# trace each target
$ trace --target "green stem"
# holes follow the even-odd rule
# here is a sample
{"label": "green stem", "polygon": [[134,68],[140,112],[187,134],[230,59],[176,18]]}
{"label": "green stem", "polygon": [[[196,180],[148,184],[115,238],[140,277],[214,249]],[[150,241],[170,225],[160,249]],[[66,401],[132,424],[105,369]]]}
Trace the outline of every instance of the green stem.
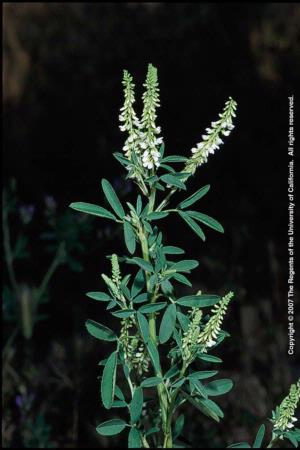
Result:
{"label": "green stem", "polygon": [[168,194],[165,198],[160,204],[157,208],[157,211],[160,211],[168,204],[171,197],[177,190],[177,188],[173,188]]}
{"label": "green stem", "polygon": [[6,209],[7,208],[4,208],[2,220],[3,230],[3,241],[5,256],[6,263],[9,277],[11,284],[15,292],[16,297],[18,298],[19,292],[19,290],[13,265],[13,253],[11,247],[10,232],[8,220],[8,213]]}
{"label": "green stem", "polygon": [[[168,392],[166,392],[166,388],[163,382],[157,386],[157,387],[163,427],[164,439],[166,439],[167,429],[167,421],[168,399]],[[147,233],[144,229],[140,228],[139,233],[139,237],[142,251],[143,259],[149,262],[150,260],[149,250],[148,243],[148,237]],[[152,340],[153,344],[157,346],[156,323],[156,318],[155,313],[151,313],[149,319],[149,329],[150,339]],[[150,277],[148,272],[144,272],[146,273],[146,279],[147,291],[151,296],[151,302],[155,303],[157,297],[156,292],[153,293],[150,286]],[[149,200],[149,212],[152,212],[154,208],[156,194],[156,190],[152,188]],[[161,368],[155,375],[162,378]]]}
{"label": "green stem", "polygon": [[[164,448],[171,448],[173,447],[172,436],[172,425],[173,413],[174,413],[177,396],[181,388],[177,388],[173,393],[171,396],[171,400],[169,404],[167,418],[166,430],[167,430],[165,437]],[[182,368],[180,373],[179,378],[183,377],[186,369],[187,368],[185,364],[184,364]]]}

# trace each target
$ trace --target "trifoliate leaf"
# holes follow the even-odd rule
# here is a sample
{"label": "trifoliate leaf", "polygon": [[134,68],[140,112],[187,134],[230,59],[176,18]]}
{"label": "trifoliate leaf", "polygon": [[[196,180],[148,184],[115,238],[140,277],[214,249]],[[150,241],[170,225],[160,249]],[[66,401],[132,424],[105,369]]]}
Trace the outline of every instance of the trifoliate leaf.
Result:
{"label": "trifoliate leaf", "polygon": [[104,422],[96,428],[97,432],[101,435],[106,436],[112,436],[118,434],[122,431],[123,431],[126,426],[126,422],[120,419],[115,419]]}
{"label": "trifoliate leaf", "polygon": [[188,296],[182,297],[176,301],[177,302],[175,303],[183,306],[192,307],[198,308],[211,306],[219,302],[220,300],[220,296],[214,295],[191,295],[193,296]]}
{"label": "trifoliate leaf", "polygon": [[86,293],[86,297],[87,295],[88,297],[98,301],[105,301],[103,302],[111,301],[112,299],[109,295],[103,292],[90,292]]}
{"label": "trifoliate leaf", "polygon": [[219,232],[224,233],[224,229],[220,223],[218,221],[207,215],[199,212],[193,211],[186,211],[187,214],[194,219],[199,221],[210,227],[215,230]]}
{"label": "trifoliate leaf", "polygon": [[104,367],[103,374],[101,382],[101,396],[103,404],[106,409],[111,409],[114,400],[115,384],[116,377],[117,359],[117,352],[113,352],[108,359]]}
{"label": "trifoliate leaf", "polygon": [[182,272],[189,271],[195,268],[199,265],[198,261],[194,260],[183,260],[173,264],[170,268],[170,270],[175,270],[179,272]]}
{"label": "trifoliate leaf", "polygon": [[265,429],[266,429],[264,424],[262,424],[259,429],[257,434],[252,448],[261,448],[262,443],[264,438],[265,433]]}
{"label": "trifoliate leaf", "polygon": [[179,214],[185,221],[196,234],[204,241],[206,239],[204,234],[202,230],[198,224],[186,213],[182,211],[178,211]]}
{"label": "trifoliate leaf", "polygon": [[103,191],[107,200],[112,208],[118,216],[122,219],[124,218],[125,214],[125,212],[121,203],[115,191],[109,181],[105,179],[102,179],[102,183],[101,181]]}
{"label": "trifoliate leaf", "polygon": [[142,387],[147,388],[156,386],[162,382],[163,381],[162,378],[158,377],[150,377],[146,379],[145,378],[141,384]]}
{"label": "trifoliate leaf", "polygon": [[167,174],[162,176],[161,175],[160,179],[170,186],[175,186],[181,189],[187,190],[185,185],[179,178],[175,176],[170,174]]}
{"label": "trifoliate leaf", "polygon": [[125,220],[123,225],[124,231],[124,237],[127,248],[130,254],[134,254],[136,247],[136,242],[134,230],[130,223],[126,221]]}
{"label": "trifoliate leaf", "polygon": [[100,217],[105,218],[112,220],[117,220],[116,218],[111,212],[104,208],[97,205],[92,204],[83,202],[74,202],[69,205],[69,207],[77,211]]}
{"label": "trifoliate leaf", "polygon": [[142,269],[140,269],[137,273],[132,285],[131,292],[131,297],[134,298],[136,297],[143,288],[145,285],[145,277],[144,273]]}
{"label": "trifoliate leaf", "polygon": [[168,307],[165,312],[162,319],[159,331],[159,340],[162,344],[167,342],[173,333],[176,322],[176,308],[175,304],[171,303]]}
{"label": "trifoliate leaf", "polygon": [[135,389],[132,400],[129,407],[130,416],[131,420],[131,424],[135,424],[139,419],[141,415],[143,406],[143,388],[139,387]]}
{"label": "trifoliate leaf", "polygon": [[193,204],[200,199],[209,191],[210,187],[210,185],[207,185],[201,188],[189,197],[180,203],[179,206],[180,208],[184,209],[188,207]]}
{"label": "trifoliate leaf", "polygon": [[205,389],[208,395],[211,396],[215,396],[222,395],[228,392],[232,389],[233,385],[233,384],[232,380],[228,379],[219,379],[221,380],[216,380],[212,381],[205,385]]}
{"label": "trifoliate leaf", "polygon": [[143,259],[138,257],[134,257],[131,261],[138,265],[140,267],[144,270],[149,272],[153,272],[153,267],[151,263]]}
{"label": "trifoliate leaf", "polygon": [[153,313],[158,311],[164,308],[168,304],[165,302],[159,302],[155,303],[151,303],[144,305],[139,308],[139,312],[143,313],[144,314]]}
{"label": "trifoliate leaf", "polygon": [[132,427],[130,430],[128,437],[128,448],[142,448],[142,444],[141,435],[140,431],[135,427]]}
{"label": "trifoliate leaf", "polygon": [[86,327],[89,333],[94,337],[101,340],[110,341],[116,341],[117,337],[112,330],[111,330],[105,326],[99,323],[89,319],[89,320],[86,321]]}
{"label": "trifoliate leaf", "polygon": [[149,324],[146,318],[141,312],[137,311],[137,317],[140,330],[142,337],[145,343],[148,342],[149,338]]}

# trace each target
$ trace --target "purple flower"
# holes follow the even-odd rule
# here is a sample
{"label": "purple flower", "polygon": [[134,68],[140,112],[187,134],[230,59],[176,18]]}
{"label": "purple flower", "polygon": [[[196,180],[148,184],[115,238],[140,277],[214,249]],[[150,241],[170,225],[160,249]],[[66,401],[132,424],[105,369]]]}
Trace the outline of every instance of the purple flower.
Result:
{"label": "purple flower", "polygon": [[21,395],[17,395],[15,399],[16,407],[17,405],[20,409],[22,407],[23,403],[23,397]]}
{"label": "purple flower", "polygon": [[53,212],[55,211],[57,207],[57,203],[54,198],[53,196],[48,195],[44,197],[44,199],[45,205],[47,209]]}
{"label": "purple flower", "polygon": [[31,221],[35,212],[35,206],[31,204],[27,205],[21,205],[19,208],[19,212],[22,223],[25,225],[29,224]]}

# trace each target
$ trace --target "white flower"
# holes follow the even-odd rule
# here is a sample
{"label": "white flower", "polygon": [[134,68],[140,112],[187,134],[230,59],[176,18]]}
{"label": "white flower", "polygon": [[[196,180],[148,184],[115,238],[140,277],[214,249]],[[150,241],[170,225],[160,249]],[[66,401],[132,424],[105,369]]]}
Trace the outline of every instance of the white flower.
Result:
{"label": "white flower", "polygon": [[224,130],[222,131],[223,135],[228,136],[229,136],[230,132],[230,130]]}
{"label": "white flower", "polygon": [[119,126],[120,130],[124,132],[125,130],[126,132],[126,127],[124,124],[123,126]]}

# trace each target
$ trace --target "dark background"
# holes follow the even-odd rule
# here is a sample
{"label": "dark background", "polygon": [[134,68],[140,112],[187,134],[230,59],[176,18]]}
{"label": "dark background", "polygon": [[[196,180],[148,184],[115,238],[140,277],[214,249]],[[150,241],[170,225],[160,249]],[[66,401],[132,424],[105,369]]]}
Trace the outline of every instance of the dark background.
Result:
{"label": "dark background", "polygon": [[[276,405],[299,374],[299,363],[287,354],[287,152],[288,96],[296,93],[300,74],[299,41],[300,7],[292,3],[239,4],[149,3],[63,3],[4,3],[4,187],[13,176],[17,180],[19,204],[42,208],[46,194],[54,197],[59,215],[63,214],[72,200],[103,204],[100,182],[102,176],[112,181],[126,199],[134,198],[134,187],[124,181],[124,173],[111,153],[121,150],[123,137],[118,128],[118,111],[123,102],[121,81],[123,68],[128,69],[134,76],[139,96],[149,61],[158,67],[162,106],[158,115],[167,153],[187,155],[211,121],[216,119],[229,95],[238,102],[236,127],[222,148],[198,170],[190,185],[191,192],[204,184],[211,183],[211,191],[201,204],[201,210],[221,221],[225,229],[225,236],[208,230],[206,243],[202,243],[180,222],[172,218],[162,226],[169,244],[184,247],[189,258],[199,259],[200,265],[193,275],[196,288],[221,293],[232,288],[236,295],[227,318],[226,328],[232,335],[223,345],[224,359],[223,374],[235,378],[235,390],[221,402],[226,412],[223,424],[213,427],[193,411],[186,410],[191,417],[186,435],[187,440],[197,446],[221,447],[235,441],[252,439],[257,427]],[[55,274],[49,286],[48,319],[37,324],[29,345],[19,334],[14,342],[15,350],[10,363],[12,367],[18,367],[24,345],[32,348],[20,380],[10,383],[10,371],[4,377],[4,447],[24,446],[24,440],[18,430],[25,419],[16,406],[16,396],[23,392],[20,385],[35,396],[28,416],[32,418],[41,410],[51,429],[51,442],[61,447],[94,447],[127,444],[124,436],[107,441],[94,434],[94,425],[110,416],[100,405],[97,363],[108,351],[85,334],[84,323],[86,318],[102,318],[101,306],[92,304],[84,296],[85,291],[101,289],[100,273],[109,270],[105,255],[113,251],[120,254],[124,251],[122,240],[116,237],[104,221],[91,221],[95,240],[86,240],[86,249],[80,260],[84,269],[80,274],[62,266]],[[35,224],[27,227],[30,243],[30,258],[17,266],[20,280],[31,285],[41,275],[50,257],[41,253],[42,242],[37,239],[36,230],[41,228],[41,217],[36,215]],[[4,340],[9,336],[12,324],[4,324]],[[54,365],[60,368],[60,375],[52,373]],[[57,384],[50,386],[51,377],[58,378]],[[34,375],[28,375],[28,367],[35,368]],[[17,226],[14,222],[12,229],[12,240]]]}

